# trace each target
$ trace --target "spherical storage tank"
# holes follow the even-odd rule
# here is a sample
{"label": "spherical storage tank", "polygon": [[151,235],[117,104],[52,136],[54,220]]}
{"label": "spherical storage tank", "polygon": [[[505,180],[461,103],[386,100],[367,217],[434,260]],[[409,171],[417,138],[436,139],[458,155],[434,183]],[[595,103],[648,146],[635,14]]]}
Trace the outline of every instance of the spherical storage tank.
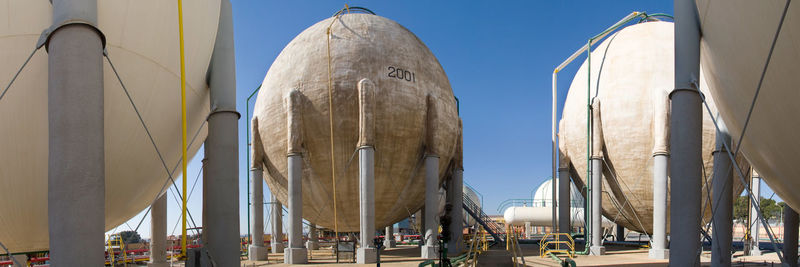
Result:
{"label": "spherical storage tank", "polygon": [[[358,231],[359,223],[358,158],[357,153],[359,138],[359,97],[357,85],[362,79],[368,79],[374,84],[375,212],[375,226],[379,228],[408,217],[421,207],[424,201],[424,155],[430,152],[439,156],[439,177],[445,177],[455,153],[459,130],[456,101],[444,71],[430,50],[412,32],[393,21],[376,15],[351,13],[326,19],[306,29],[287,45],[271,66],[264,80],[254,108],[254,123],[257,129],[254,153],[263,153],[264,177],[272,193],[285,205],[287,198],[287,95],[295,89],[300,98],[298,111],[302,120],[301,130],[303,163],[302,179],[303,201],[303,218],[326,228],[334,229],[334,217],[338,218],[338,231]],[[426,141],[427,125],[436,125],[432,144]],[[333,107],[333,152],[331,146],[329,105]],[[335,158],[336,192],[333,191],[332,158]],[[428,96],[432,105],[432,114],[428,114]],[[334,192],[336,197],[336,214],[334,214]],[[430,124],[426,121],[428,117],[436,118]],[[329,69],[332,87],[329,92]],[[332,34],[328,43],[328,28]]]}
{"label": "spherical storage tank", "polygon": [[[697,4],[703,34],[701,42],[701,63],[713,97],[735,143],[744,134],[741,151],[774,191],[795,210],[800,209],[800,165],[796,161],[796,152],[800,150],[800,143],[797,139],[800,123],[797,118],[800,111],[797,101],[800,97],[800,74],[800,5],[783,1],[732,1],[698,0]],[[784,10],[787,14],[776,37]],[[760,83],[761,87],[756,99],[756,91]],[[748,114],[753,100],[752,114]],[[774,50],[770,51],[774,42]]]}
{"label": "spherical storage tank", "polygon": [[[116,0],[112,1],[98,1],[98,27],[105,34],[107,51],[138,108],[169,168],[175,167],[181,158],[180,96],[177,3],[173,1]],[[36,53],[0,102],[0,196],[0,241],[14,253],[48,250],[47,190],[48,186],[48,58],[44,48]],[[149,205],[167,179],[167,175],[135,113],[108,63],[104,61],[105,163],[105,212],[106,230],[110,230],[134,216]],[[189,139],[197,132],[209,112],[208,92],[205,77],[216,35],[220,4],[219,0],[185,1],[183,6],[186,56],[188,119]],[[34,48],[41,32],[52,25],[52,6],[48,0],[33,0],[29,1],[3,0],[0,4],[0,48],[0,84],[5,87]],[[207,133],[203,126],[190,149],[190,155],[197,151]]]}
{"label": "spherical storage tank", "polygon": [[[669,22],[646,22],[627,27],[610,36],[593,50],[591,60],[591,101],[599,105],[600,123],[603,147],[598,153],[604,158],[603,169],[602,209],[605,216],[629,229],[652,234],[653,188],[653,154],[656,149],[656,139],[661,138],[660,149],[668,149],[668,138],[661,133],[668,132],[668,95],[674,87],[674,33],[673,24]],[[587,65],[585,61],[574,77],[564,105],[559,136],[563,143],[561,150],[570,160],[574,168],[572,175],[579,187],[587,182]],[[702,155],[704,170],[701,177],[705,179],[703,191],[704,221],[709,221],[711,213],[710,203],[705,186],[711,184],[713,155],[716,133],[711,117],[704,110],[703,117]],[[736,178],[733,193],[737,195],[744,189]],[[700,90],[707,95],[704,77],[700,76]],[[708,97],[711,110],[716,113],[714,103]],[[740,158],[739,163],[746,166]]]}

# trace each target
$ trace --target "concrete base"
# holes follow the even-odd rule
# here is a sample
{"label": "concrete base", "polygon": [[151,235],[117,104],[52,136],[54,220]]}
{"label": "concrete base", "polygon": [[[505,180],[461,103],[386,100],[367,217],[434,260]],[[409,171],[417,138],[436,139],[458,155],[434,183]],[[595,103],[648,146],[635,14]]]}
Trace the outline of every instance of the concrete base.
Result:
{"label": "concrete base", "polygon": [[604,246],[591,246],[590,249],[590,255],[604,255],[606,250]]}
{"label": "concrete base", "polygon": [[762,251],[759,249],[755,248],[750,250],[750,256],[760,256],[762,255]]}
{"label": "concrete base", "polygon": [[648,255],[650,259],[668,259],[669,257],[669,250],[667,249],[650,249]]}
{"label": "concrete base", "polygon": [[147,263],[146,267],[169,267],[170,265],[170,264],[166,262],[162,262],[160,263]]}
{"label": "concrete base", "polygon": [[306,248],[284,248],[284,264],[303,264],[308,263],[308,257]]}
{"label": "concrete base", "polygon": [[377,249],[368,247],[366,248],[358,248],[357,250],[356,259],[356,263],[359,264],[369,264],[376,263],[377,261]]}
{"label": "concrete base", "polygon": [[385,248],[395,248],[396,246],[396,241],[395,239],[390,237],[391,238],[385,239],[383,244]]}
{"label": "concrete base", "polygon": [[306,248],[309,250],[318,250],[319,248],[319,243],[314,241],[307,241],[306,244]]}
{"label": "concrete base", "polygon": [[285,247],[283,243],[272,243],[271,246],[271,252],[274,253],[279,253],[282,251],[284,251]]}
{"label": "concrete base", "polygon": [[250,245],[248,248],[248,259],[251,261],[263,261],[267,259],[268,248],[263,246],[258,246]]}
{"label": "concrete base", "polygon": [[421,245],[421,258],[424,259],[438,259],[439,255],[438,254],[437,248],[438,247],[434,246],[423,245],[422,247]]}

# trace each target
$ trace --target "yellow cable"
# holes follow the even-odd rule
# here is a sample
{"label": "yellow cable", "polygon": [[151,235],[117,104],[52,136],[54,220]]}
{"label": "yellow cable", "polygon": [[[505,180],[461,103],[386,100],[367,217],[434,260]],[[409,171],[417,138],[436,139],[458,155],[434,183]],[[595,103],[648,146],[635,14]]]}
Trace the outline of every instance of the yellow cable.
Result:
{"label": "yellow cable", "polygon": [[187,206],[187,162],[186,133],[187,129],[186,100],[186,86],[185,71],[184,48],[183,19],[182,4],[182,0],[178,0],[178,13],[179,35],[180,56],[181,108],[181,133],[182,171],[182,220],[181,256],[186,257],[187,222],[186,220]]}
{"label": "yellow cable", "polygon": [[337,242],[337,250],[338,248],[338,242],[339,238],[338,233],[338,219],[337,212],[336,189],[335,155],[334,150],[334,131],[332,95],[333,88],[332,85],[332,69],[331,48],[330,44],[331,38],[331,28],[333,24],[339,17],[338,14],[332,21],[327,30],[327,49],[328,71],[328,92],[329,100],[328,98],[329,106],[330,144],[331,162],[332,185],[333,193],[334,222],[334,229]]}

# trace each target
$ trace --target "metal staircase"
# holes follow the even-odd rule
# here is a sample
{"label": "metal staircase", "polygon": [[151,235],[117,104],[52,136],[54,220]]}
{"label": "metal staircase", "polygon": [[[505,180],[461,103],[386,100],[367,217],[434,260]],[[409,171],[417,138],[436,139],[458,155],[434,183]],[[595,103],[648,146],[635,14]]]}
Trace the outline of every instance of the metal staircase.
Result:
{"label": "metal staircase", "polygon": [[506,242],[506,234],[503,228],[499,225],[486,214],[484,213],[482,209],[469,198],[464,194],[463,201],[463,207],[467,213],[471,216],[494,238],[496,242]]}

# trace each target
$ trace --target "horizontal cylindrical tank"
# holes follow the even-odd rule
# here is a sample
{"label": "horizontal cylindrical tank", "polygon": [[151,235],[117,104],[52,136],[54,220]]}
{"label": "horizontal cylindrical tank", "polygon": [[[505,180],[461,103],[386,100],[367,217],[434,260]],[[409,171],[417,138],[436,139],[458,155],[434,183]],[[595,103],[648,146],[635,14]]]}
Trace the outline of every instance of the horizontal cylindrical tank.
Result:
{"label": "horizontal cylindrical tank", "polygon": [[[744,135],[741,151],[753,166],[776,193],[796,211],[800,206],[800,166],[796,160],[800,145],[797,131],[800,127],[797,117],[800,113],[800,105],[796,104],[799,98],[800,71],[800,26],[800,6],[782,1],[769,1],[765,2],[698,0],[697,4],[703,33],[701,47],[701,63],[713,97],[735,144]],[[785,21],[781,24],[781,18],[787,6]],[[734,174],[734,180],[739,180],[738,174]],[[752,114],[748,114],[753,103]],[[776,36],[780,26],[780,33]],[[744,170],[745,177],[748,172]]]}
{"label": "horizontal cylindrical tank", "polygon": [[[118,0],[114,1],[98,1],[98,28],[105,34],[106,49],[171,171],[179,163],[181,156],[180,99],[180,79],[178,43],[177,2],[173,1]],[[47,199],[48,177],[48,56],[44,48],[36,53],[0,102],[0,126],[2,133],[0,140],[0,210],[0,241],[13,252],[43,251],[48,249],[48,220]],[[106,230],[110,230],[134,216],[148,206],[167,180],[166,172],[109,64],[104,61],[105,163],[105,212]],[[220,4],[219,0],[184,1],[184,27],[186,43],[186,69],[189,139],[198,131],[209,112],[209,96],[205,77],[215,40]],[[35,47],[41,33],[52,24],[52,7],[49,1],[4,1],[0,8],[0,89],[5,87]],[[206,132],[203,126],[189,149],[191,155],[195,153],[203,142]]]}
{"label": "horizontal cylindrical tank", "polygon": [[374,94],[369,99],[373,124],[367,132],[374,130],[370,143],[375,149],[375,226],[379,228],[406,218],[422,207],[424,198],[424,155],[433,153],[439,157],[439,178],[444,177],[449,171],[456,148],[458,133],[458,119],[456,101],[445,72],[429,49],[410,31],[394,21],[376,15],[346,13],[319,22],[305,30],[287,45],[271,66],[263,82],[254,108],[255,142],[254,152],[264,166],[264,177],[272,193],[285,204],[287,199],[286,181],[287,173],[288,131],[285,99],[290,91],[298,90],[301,101],[296,111],[303,124],[291,130],[301,132],[302,145],[292,148],[302,153],[304,159],[302,184],[303,190],[303,218],[322,227],[333,229],[337,225],[339,231],[357,231],[359,226],[358,161],[356,151],[360,144],[359,114],[360,110],[358,82],[366,78],[373,84]]}
{"label": "horizontal cylindrical tank", "polygon": [[[529,223],[533,226],[552,226],[552,209],[549,207],[509,207],[504,212],[503,216],[506,224],[517,225],[525,225],[525,223]],[[570,219],[572,227],[582,227],[585,225],[584,214],[584,208],[570,208]],[[603,227],[612,227],[613,223],[603,216]]]}
{"label": "horizontal cylindrical tank", "polygon": [[[627,27],[610,36],[593,50],[591,60],[591,81],[587,76],[587,61],[582,65],[576,74],[570,87],[562,114],[563,126],[559,131],[565,143],[561,152],[569,157],[574,168],[572,175],[579,187],[587,182],[587,95],[592,104],[599,102],[599,121],[595,121],[602,131],[601,144],[596,143],[591,156],[603,157],[602,209],[605,216],[626,228],[642,232],[652,233],[653,189],[653,153],[668,153],[668,124],[669,112],[668,95],[674,88],[674,28],[671,22],[646,22]],[[711,214],[710,199],[707,193],[710,188],[716,132],[710,116],[704,112],[703,119],[702,155],[704,170],[697,176],[704,180],[703,199],[705,221],[709,220]],[[699,77],[699,89],[708,95],[703,77]],[[737,179],[733,193],[737,195],[744,189]],[[713,101],[708,101],[712,111],[717,112]]]}

